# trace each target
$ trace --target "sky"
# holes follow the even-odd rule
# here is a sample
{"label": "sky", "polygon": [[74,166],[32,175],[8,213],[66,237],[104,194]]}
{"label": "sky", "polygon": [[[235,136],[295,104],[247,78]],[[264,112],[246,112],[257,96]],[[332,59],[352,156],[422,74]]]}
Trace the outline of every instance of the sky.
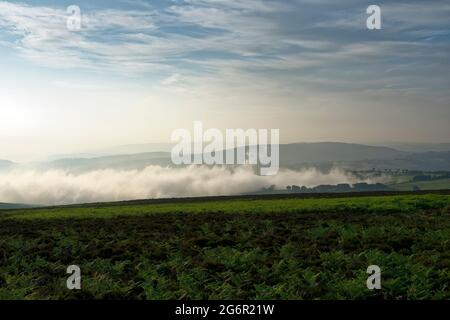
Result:
{"label": "sky", "polygon": [[[194,120],[203,121],[205,128],[255,128],[280,129],[280,142],[327,141],[364,142],[373,141],[450,142],[450,5],[449,1],[281,0],[160,0],[72,1],[0,1],[0,159],[87,151],[122,144],[170,142],[171,133],[178,128],[192,129]],[[368,30],[366,8],[372,4],[381,6],[382,30]],[[81,30],[75,31],[67,29],[67,8],[70,4],[81,8]]]}

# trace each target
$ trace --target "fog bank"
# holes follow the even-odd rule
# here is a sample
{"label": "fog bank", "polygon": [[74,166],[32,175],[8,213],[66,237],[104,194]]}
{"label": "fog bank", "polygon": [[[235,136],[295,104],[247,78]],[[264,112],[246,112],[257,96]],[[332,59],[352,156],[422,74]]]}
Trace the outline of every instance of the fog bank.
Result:
{"label": "fog bank", "polygon": [[139,199],[181,197],[232,195],[256,191],[274,184],[278,188],[283,189],[288,185],[302,185],[310,187],[322,184],[355,183],[361,181],[339,169],[333,169],[327,174],[314,169],[308,169],[297,171],[281,169],[276,176],[257,176],[251,168],[243,166],[233,170],[223,167],[192,166],[188,167],[172,168],[156,166],[149,166],[142,170],[115,170],[111,169],[99,170],[79,174],[75,174],[60,170],[49,170],[45,171],[31,170],[16,170],[0,173],[0,202],[37,204],[44,205],[55,205]]}

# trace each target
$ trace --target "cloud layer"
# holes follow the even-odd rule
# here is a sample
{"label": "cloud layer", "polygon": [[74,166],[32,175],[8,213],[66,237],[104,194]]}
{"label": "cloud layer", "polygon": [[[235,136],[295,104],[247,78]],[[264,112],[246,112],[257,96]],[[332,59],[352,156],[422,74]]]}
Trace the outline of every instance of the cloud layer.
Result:
{"label": "cloud layer", "polygon": [[0,202],[54,205],[139,199],[200,196],[232,195],[250,192],[254,192],[272,185],[282,189],[291,184],[310,186],[322,184],[355,183],[357,179],[338,169],[325,173],[312,169],[299,171],[281,170],[277,175],[264,177],[256,175],[250,167],[240,167],[233,171],[222,167],[206,167],[166,168],[158,166],[150,166],[142,170],[134,170],[122,171],[109,169],[89,172],[81,174],[70,174],[64,171],[56,170],[43,171],[25,170],[0,173]]}
{"label": "cloud layer", "polygon": [[[237,77],[258,79],[262,72],[273,81],[294,87],[299,85],[315,87],[319,85],[328,89],[360,91],[361,87],[377,90],[379,86],[392,90],[422,90],[426,94],[428,87],[416,74],[437,76],[444,65],[448,67],[450,5],[443,0],[401,2],[393,1],[382,5],[383,28],[378,32],[368,32],[365,26],[366,8],[372,2],[349,0],[342,1],[278,0],[256,0],[234,1],[212,0],[181,0],[156,3],[141,1],[128,1],[125,7],[80,4],[82,16],[82,29],[78,32],[69,31],[66,27],[68,16],[65,6],[48,6],[0,1],[0,41],[18,51],[23,58],[36,64],[60,69],[69,68],[81,68],[98,72],[116,72],[129,75],[162,72],[166,77],[160,80],[162,85],[175,87],[179,82],[172,80],[180,74],[185,74],[184,80],[194,86],[202,79],[219,78],[226,82]],[[440,76],[432,90],[445,84]],[[362,72],[345,70],[346,67],[361,68]],[[382,77],[382,83],[373,80]]]}

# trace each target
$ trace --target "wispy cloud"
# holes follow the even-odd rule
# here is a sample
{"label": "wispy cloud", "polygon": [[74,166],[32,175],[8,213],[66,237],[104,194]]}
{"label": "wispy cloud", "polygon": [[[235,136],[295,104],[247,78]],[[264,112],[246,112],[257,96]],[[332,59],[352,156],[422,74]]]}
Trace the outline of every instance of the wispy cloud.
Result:
{"label": "wispy cloud", "polygon": [[82,12],[82,29],[77,32],[69,30],[66,26],[68,17],[65,8],[53,8],[5,2],[0,2],[0,25],[8,34],[2,34],[4,44],[8,38],[10,46],[19,51],[22,57],[36,64],[56,68],[84,68],[93,70],[116,71],[128,73],[153,71],[164,66],[161,62],[163,57],[167,58],[174,53],[180,53],[181,47],[172,40],[153,35],[157,29],[153,23],[153,13],[130,10],[120,10],[106,9]]}
{"label": "wispy cloud", "polygon": [[[399,58],[423,56],[427,54],[443,54],[448,47],[448,41],[440,46],[427,42],[428,49],[410,50],[422,40],[412,36],[418,27],[429,31],[429,37],[440,33],[448,26],[449,5],[439,1],[431,1],[441,5],[437,13],[434,5],[415,2],[411,4],[396,2],[383,5],[385,28],[375,36],[365,29],[365,5],[359,1],[346,1],[337,10],[334,1],[285,1],[263,0],[230,1],[220,0],[180,0],[170,2],[165,6],[156,6],[144,1],[127,1],[129,8],[82,8],[82,31],[72,32],[66,28],[67,15],[65,8],[39,6],[5,1],[0,2],[0,25],[3,29],[1,40],[20,52],[22,57],[37,64],[57,68],[83,68],[96,71],[121,72],[127,74],[163,71],[167,74],[184,73],[197,75],[207,72],[219,72],[225,68],[232,68],[240,72],[296,70],[311,67],[309,73],[327,68],[331,65],[343,67],[356,59],[367,61],[375,56],[379,58],[381,63],[392,63],[390,56],[401,54]],[[407,29],[400,40],[397,32]],[[403,63],[398,59],[395,63]]]}

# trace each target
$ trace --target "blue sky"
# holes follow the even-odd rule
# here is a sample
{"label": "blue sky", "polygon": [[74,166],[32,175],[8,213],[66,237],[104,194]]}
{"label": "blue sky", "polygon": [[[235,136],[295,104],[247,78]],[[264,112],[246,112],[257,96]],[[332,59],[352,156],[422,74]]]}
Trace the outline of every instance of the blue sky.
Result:
{"label": "blue sky", "polygon": [[[207,127],[230,128],[280,128],[282,142],[305,141],[411,141],[448,142],[450,111],[450,4],[446,1],[426,1],[304,0],[187,0],[159,1],[125,0],[118,1],[0,1],[0,151],[0,158],[26,152],[58,153],[130,143],[168,142],[172,131],[181,127],[191,128],[193,120],[202,120]],[[382,12],[382,30],[366,29],[366,7],[371,4],[380,5]],[[79,5],[82,15],[82,29],[76,32],[68,30],[66,8],[70,5]]]}

